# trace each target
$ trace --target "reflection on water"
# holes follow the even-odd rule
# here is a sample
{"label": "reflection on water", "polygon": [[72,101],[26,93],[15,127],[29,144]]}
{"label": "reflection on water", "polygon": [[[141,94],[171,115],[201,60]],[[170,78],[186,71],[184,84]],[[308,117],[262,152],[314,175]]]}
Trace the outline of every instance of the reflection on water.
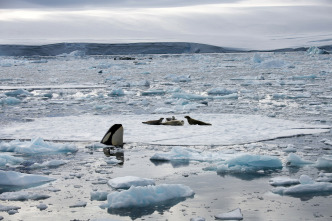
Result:
{"label": "reflection on water", "polygon": [[152,214],[156,212],[161,215],[166,211],[170,210],[172,207],[181,202],[185,200],[187,198],[176,198],[178,199],[169,200],[159,204],[155,204],[151,206],[147,207],[126,208],[118,209],[113,209],[109,208],[107,211],[111,214],[122,216],[128,216],[133,220],[135,220],[144,216],[147,216]]}
{"label": "reflection on water", "polygon": [[112,146],[113,147],[107,147],[103,148],[103,153],[104,151],[105,156],[110,157],[115,156],[117,160],[121,161],[121,162],[117,164],[122,165],[124,164],[124,153],[122,149],[119,149]]}
{"label": "reflection on water", "polygon": [[150,160],[155,166],[159,166],[167,164],[171,164],[173,168],[176,168],[185,167],[189,166],[190,162],[189,160],[174,160],[170,161],[160,160],[151,160],[150,158]]}

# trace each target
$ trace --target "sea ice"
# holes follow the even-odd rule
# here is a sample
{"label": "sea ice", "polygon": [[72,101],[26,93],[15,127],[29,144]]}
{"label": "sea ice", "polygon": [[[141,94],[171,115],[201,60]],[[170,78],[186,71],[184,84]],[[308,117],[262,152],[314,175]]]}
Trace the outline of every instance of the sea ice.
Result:
{"label": "sea ice", "polygon": [[262,170],[271,170],[280,169],[282,168],[282,164],[281,160],[276,157],[272,156],[260,155],[244,154],[240,154],[224,162],[223,165],[217,167],[217,172],[221,173],[230,172],[236,173],[249,172],[256,172]]}
{"label": "sea ice", "polygon": [[29,96],[33,95],[33,94],[23,89],[17,89],[17,90],[6,92],[5,95],[12,97],[22,97]]}
{"label": "sea ice", "polygon": [[191,218],[190,221],[206,221],[206,219],[202,217],[198,217],[194,218]]}
{"label": "sea ice", "polygon": [[316,180],[318,182],[332,182],[332,173],[325,173],[321,172]]}
{"label": "sea ice", "polygon": [[9,97],[7,98],[1,98],[0,100],[0,104],[13,105],[15,105],[21,103],[21,100],[14,97]]}
{"label": "sea ice", "polygon": [[24,160],[21,158],[12,156],[5,154],[0,154],[0,167],[7,165],[5,164],[14,165],[19,164],[23,162]]}
{"label": "sea ice", "polygon": [[293,153],[290,153],[287,157],[286,161],[286,165],[288,166],[299,167],[310,164],[313,164],[313,162],[301,159],[299,156]]}
{"label": "sea ice", "polygon": [[35,169],[49,167],[49,168],[54,167],[58,167],[67,163],[67,161],[65,160],[52,160],[50,161],[46,161],[40,164],[41,163],[35,163],[30,166],[31,169]]}
{"label": "sea ice", "polygon": [[241,209],[239,208],[236,209],[226,213],[216,215],[215,218],[221,220],[242,220],[243,218],[243,214],[242,216]]}
{"label": "sea ice", "polygon": [[8,142],[1,142],[0,145],[0,151],[5,152],[14,152],[22,154],[36,154],[55,153],[62,153],[73,152],[77,152],[78,150],[76,146],[72,144],[62,144],[49,142],[45,142],[42,138],[36,138],[29,141],[22,141],[16,140],[6,143]]}
{"label": "sea ice", "polygon": [[87,203],[88,202],[81,201],[76,202],[75,204],[68,206],[71,208],[82,207],[86,207]]}
{"label": "sea ice", "polygon": [[108,203],[101,205],[102,208],[121,208],[144,207],[150,206],[165,201],[173,199],[189,197],[194,195],[194,191],[187,186],[180,184],[160,184],[162,185],[152,186],[136,187],[132,186],[130,189],[119,192],[110,193],[107,197]]}
{"label": "sea ice", "polygon": [[42,184],[46,182],[54,181],[56,179],[39,175],[27,174],[22,173],[13,171],[0,171],[0,185],[13,186],[18,186],[29,187],[29,186],[38,184]]}
{"label": "sea ice", "polygon": [[143,178],[132,176],[126,176],[124,177],[119,177],[111,179],[108,181],[108,185],[116,189],[126,189],[131,187],[132,186],[142,186],[155,185],[155,181],[151,179]]}
{"label": "sea ice", "polygon": [[315,164],[316,167],[319,168],[332,168],[332,156],[330,155],[327,155],[323,156],[317,159],[316,163]]}
{"label": "sea ice", "polygon": [[107,198],[108,192],[96,191],[90,193],[90,198],[92,202],[94,200],[99,201],[103,201],[107,200]]}
{"label": "sea ice", "polygon": [[15,206],[9,206],[1,205],[0,203],[0,212],[7,212],[11,210],[16,210],[21,209],[21,207]]}
{"label": "sea ice", "polygon": [[210,95],[228,95],[236,93],[237,95],[237,91],[235,90],[228,89],[224,88],[214,88],[209,90],[206,92]]}
{"label": "sea ice", "polygon": [[291,195],[310,194],[316,194],[323,193],[332,192],[332,183],[322,182],[314,182],[309,176],[305,175],[301,175],[300,180],[299,178],[300,184],[294,186],[288,187],[278,187],[272,190],[272,192],[277,194],[284,195]]}
{"label": "sea ice", "polygon": [[41,203],[35,207],[39,208],[37,209],[44,210],[48,208],[48,206],[46,205],[47,204]]}
{"label": "sea ice", "polygon": [[297,179],[295,179],[287,177],[274,177],[269,180],[270,185],[275,186],[288,186],[293,185],[300,184],[300,181]]}
{"label": "sea ice", "polygon": [[5,192],[1,194],[0,195],[0,200],[18,201],[36,200],[41,200],[49,198],[50,196],[48,195],[37,193],[23,191],[19,191],[17,192]]}

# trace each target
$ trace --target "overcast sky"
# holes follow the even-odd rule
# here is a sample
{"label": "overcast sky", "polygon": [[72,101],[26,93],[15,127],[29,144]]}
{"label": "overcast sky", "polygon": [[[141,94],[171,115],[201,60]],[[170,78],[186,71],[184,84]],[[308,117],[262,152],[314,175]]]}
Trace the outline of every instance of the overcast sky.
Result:
{"label": "overcast sky", "polygon": [[62,42],[86,42],[119,43],[167,41],[196,42],[228,47],[256,49],[265,49],[332,44],[332,0],[182,0],[57,0],[0,0],[0,44],[40,44]]}

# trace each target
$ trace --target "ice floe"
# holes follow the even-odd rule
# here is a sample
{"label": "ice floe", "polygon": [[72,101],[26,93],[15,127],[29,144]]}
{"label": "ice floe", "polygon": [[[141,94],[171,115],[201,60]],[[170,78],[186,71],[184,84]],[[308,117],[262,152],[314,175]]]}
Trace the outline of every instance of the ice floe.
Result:
{"label": "ice floe", "polygon": [[1,205],[0,203],[0,212],[7,212],[11,210],[16,210],[21,209],[21,207],[15,206],[9,206]]}
{"label": "ice floe", "polygon": [[21,163],[25,160],[21,159],[23,158],[11,156],[6,154],[0,154],[0,167],[2,167],[8,164],[9,165],[16,165]]}
{"label": "ice floe", "polygon": [[42,163],[35,163],[30,166],[31,169],[45,168],[46,167],[51,168],[58,167],[67,163],[69,161],[63,160],[52,160],[50,161],[46,161]]}
{"label": "ice floe", "polygon": [[243,215],[240,208],[238,208],[229,212],[216,215],[215,216],[216,219],[221,220],[241,220],[243,219]]}
{"label": "ice floe", "polygon": [[332,182],[332,173],[325,173],[321,172],[316,180],[318,182]]}
{"label": "ice floe", "polygon": [[119,177],[111,179],[108,181],[108,185],[116,189],[127,189],[131,187],[132,186],[142,186],[155,185],[155,181],[152,179],[136,177],[137,176],[126,176],[124,177]]}
{"label": "ice floe", "polygon": [[[294,121],[284,120],[256,115],[218,114],[198,114],[190,117],[212,123],[212,127],[204,127],[189,125],[187,123],[182,127],[171,127],[144,125],[141,122],[151,119],[158,119],[165,116],[160,114],[150,115],[93,115],[85,114],[87,115],[44,118],[36,118],[33,122],[19,123],[12,123],[11,126],[0,128],[0,136],[17,139],[22,139],[22,135],[29,139],[33,137],[42,137],[49,140],[90,141],[100,140],[110,126],[117,122],[123,125],[125,132],[124,140],[129,143],[136,142],[154,144],[183,145],[225,145],[249,143],[281,137],[288,137],[303,134],[311,134],[324,132],[328,132],[330,127],[326,125],[312,125]],[[0,143],[0,150],[9,149],[6,151],[21,149],[24,153],[24,148],[19,148],[19,146],[28,146],[33,144],[30,142],[25,142],[13,141],[8,143],[4,142]],[[71,152],[76,149],[71,145],[49,143],[50,149],[60,152]],[[33,141],[40,147],[45,145],[40,138]],[[184,115],[174,116],[178,119],[184,119]],[[64,128],[70,128],[70,130],[64,130]],[[37,148],[31,148],[36,150],[38,152]],[[16,131],[20,131],[19,135]],[[61,149],[58,145],[62,145]]]}
{"label": "ice floe", "polygon": [[288,186],[293,185],[300,184],[300,183],[299,179],[290,178],[288,177],[274,177],[269,180],[270,185],[275,186]]}
{"label": "ice floe", "polygon": [[0,145],[0,151],[5,152],[13,152],[23,154],[37,154],[56,153],[65,153],[72,152],[70,153],[76,152],[79,150],[78,149],[75,145],[71,144],[64,144],[49,142],[44,141],[41,137],[33,139],[30,141],[23,141],[15,140],[8,142],[1,142]]}
{"label": "ice floe", "polygon": [[332,168],[332,155],[326,155],[324,156],[323,156],[317,159],[317,160],[315,164],[316,167],[319,168]]}
{"label": "ice floe", "polygon": [[42,175],[26,174],[22,173],[13,171],[1,171],[0,169],[0,185],[10,186],[14,186],[29,187],[33,185],[46,183],[47,182],[54,181],[55,179],[50,177],[40,176]]}
{"label": "ice floe", "polygon": [[119,192],[110,193],[107,197],[107,203],[100,206],[103,208],[123,208],[142,207],[151,206],[157,203],[173,199],[189,197],[194,195],[194,191],[187,186],[180,184],[159,184],[161,185],[152,186],[152,185],[141,187],[136,187],[132,186],[130,189]]}
{"label": "ice floe", "polygon": [[99,201],[103,201],[107,200],[107,195],[109,194],[108,192],[100,191],[95,191],[90,193],[90,198],[92,202],[94,200]]}
{"label": "ice floe", "polygon": [[286,163],[287,166],[291,166],[298,167],[310,164],[313,164],[313,162],[306,160],[304,160],[299,156],[293,153],[291,153],[287,156]]}
{"label": "ice floe", "polygon": [[5,192],[1,194],[0,195],[0,200],[18,201],[36,200],[41,200],[49,198],[51,196],[44,194],[31,192],[23,191],[19,191],[17,192]]}
{"label": "ice floe", "polygon": [[278,187],[272,190],[272,192],[277,194],[284,195],[296,195],[311,194],[332,193],[332,183],[324,182],[316,182],[312,180],[309,176],[305,175],[301,175],[300,179],[299,180],[300,184],[294,186],[286,187]]}

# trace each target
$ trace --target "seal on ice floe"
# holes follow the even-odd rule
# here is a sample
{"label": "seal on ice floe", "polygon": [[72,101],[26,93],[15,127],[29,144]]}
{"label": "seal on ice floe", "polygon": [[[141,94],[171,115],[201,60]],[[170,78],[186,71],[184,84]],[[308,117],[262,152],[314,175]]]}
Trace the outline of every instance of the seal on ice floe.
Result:
{"label": "seal on ice floe", "polygon": [[185,117],[190,125],[210,125],[212,124],[208,123],[194,119],[188,116],[185,116]]}
{"label": "seal on ice floe", "polygon": [[143,124],[156,125],[160,125],[162,122],[164,118],[160,118],[159,120],[152,120],[144,122],[142,122]]}
{"label": "seal on ice floe", "polygon": [[161,124],[164,125],[179,126],[183,126],[184,125],[184,121],[182,120],[171,120],[167,121]]}
{"label": "seal on ice floe", "polygon": [[101,141],[102,144],[108,145],[119,146],[123,146],[123,129],[122,124],[114,124],[107,132],[104,136]]}

